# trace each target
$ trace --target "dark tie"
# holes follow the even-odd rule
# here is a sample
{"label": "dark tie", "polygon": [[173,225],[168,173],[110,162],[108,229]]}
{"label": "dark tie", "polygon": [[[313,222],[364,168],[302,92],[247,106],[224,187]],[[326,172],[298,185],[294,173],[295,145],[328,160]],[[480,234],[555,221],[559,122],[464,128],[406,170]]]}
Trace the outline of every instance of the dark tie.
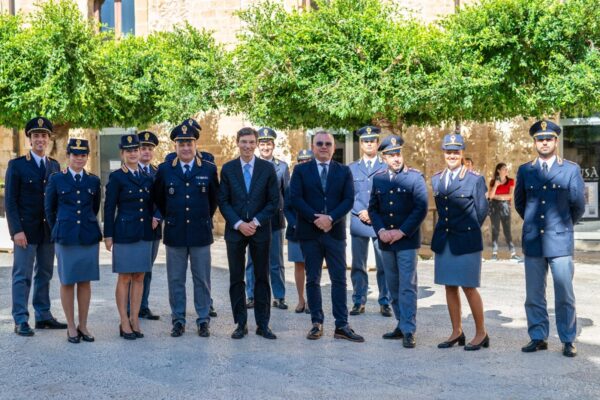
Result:
{"label": "dark tie", "polygon": [[326,190],[327,176],[327,164],[325,163],[320,163],[321,168],[322,167],[320,175],[320,178],[323,190],[324,191]]}
{"label": "dark tie", "polygon": [[138,180],[139,180],[139,174],[137,170],[136,170],[132,173],[134,173],[134,177]]}
{"label": "dark tie", "polygon": [[251,192],[250,191],[251,179],[251,172],[250,174],[251,165],[249,164],[245,164],[243,169],[244,169],[243,173],[245,186],[246,188],[247,193]]}
{"label": "dark tie", "polygon": [[44,159],[43,157],[40,161],[40,166],[39,164],[40,170],[40,171],[42,178],[45,178],[46,174],[46,168]]}
{"label": "dark tie", "polygon": [[371,160],[368,160],[367,163],[367,170],[370,175],[371,171],[372,164]]}
{"label": "dark tie", "polygon": [[76,184],[79,185],[81,180],[81,176],[80,174],[76,174],[75,177]]}
{"label": "dark tie", "polygon": [[186,179],[188,179],[190,176],[190,166],[187,164],[184,165],[185,172],[184,174]]}
{"label": "dark tie", "polygon": [[144,173],[148,175],[149,173],[149,167],[147,166],[145,166],[143,167]]}
{"label": "dark tie", "polygon": [[454,178],[454,176],[453,172],[449,172],[450,175],[449,176],[448,183],[446,187],[447,188],[451,186]]}
{"label": "dark tie", "polygon": [[542,170],[545,177],[548,173],[548,166],[546,162],[543,162],[542,165]]}

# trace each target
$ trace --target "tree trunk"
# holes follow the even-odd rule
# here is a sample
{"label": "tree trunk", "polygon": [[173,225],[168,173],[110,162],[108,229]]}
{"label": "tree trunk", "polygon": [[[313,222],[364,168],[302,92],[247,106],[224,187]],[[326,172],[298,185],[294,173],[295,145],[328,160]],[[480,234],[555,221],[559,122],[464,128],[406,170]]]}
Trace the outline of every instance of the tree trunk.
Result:
{"label": "tree trunk", "polygon": [[66,148],[70,126],[69,124],[55,124],[54,127],[54,133],[52,139],[53,144],[50,150],[49,155],[54,158],[58,160],[61,165],[64,165],[66,160]]}

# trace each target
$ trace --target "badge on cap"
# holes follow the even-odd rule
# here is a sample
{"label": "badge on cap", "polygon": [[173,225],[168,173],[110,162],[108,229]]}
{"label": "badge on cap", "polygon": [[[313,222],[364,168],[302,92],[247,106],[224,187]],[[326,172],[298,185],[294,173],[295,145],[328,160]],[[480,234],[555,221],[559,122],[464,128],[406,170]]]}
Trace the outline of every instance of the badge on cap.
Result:
{"label": "badge on cap", "polygon": [[127,138],[128,143],[132,143],[132,138],[133,137],[129,136]]}
{"label": "badge on cap", "polygon": [[43,119],[41,118],[40,117],[37,121],[39,127],[42,128],[44,123]]}
{"label": "badge on cap", "polygon": [[366,130],[367,134],[370,134],[372,132],[372,128],[368,127]]}
{"label": "badge on cap", "polygon": [[149,133],[145,133],[145,137],[144,135],[146,141],[149,140]]}
{"label": "badge on cap", "polygon": [[181,129],[184,135],[185,133],[186,135],[187,130],[187,126],[183,125],[181,128]]}
{"label": "badge on cap", "polygon": [[541,129],[544,131],[546,131],[547,127],[547,123],[546,121],[542,121],[541,124]]}
{"label": "badge on cap", "polygon": [[76,141],[76,146],[79,147],[80,147],[81,143],[81,141],[82,140],[78,139]]}
{"label": "badge on cap", "polygon": [[[392,146],[396,146],[397,140],[396,142],[396,138],[391,138],[391,142]],[[370,129],[369,127],[368,129]]]}

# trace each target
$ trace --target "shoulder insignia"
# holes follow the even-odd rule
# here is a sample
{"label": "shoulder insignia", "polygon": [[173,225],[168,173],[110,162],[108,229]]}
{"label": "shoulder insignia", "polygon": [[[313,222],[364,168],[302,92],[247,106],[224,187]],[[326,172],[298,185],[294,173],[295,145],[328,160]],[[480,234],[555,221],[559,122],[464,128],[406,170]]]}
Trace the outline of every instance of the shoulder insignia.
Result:
{"label": "shoulder insignia", "polygon": [[28,151],[25,155],[25,159],[28,161],[32,160],[31,159],[31,153]]}
{"label": "shoulder insignia", "polygon": [[461,171],[459,173],[459,179],[463,179],[465,176],[468,170],[468,169],[463,166],[462,168],[461,166]]}
{"label": "shoulder insignia", "polygon": [[154,165],[150,164],[150,169],[154,171],[157,171],[158,169],[158,167]]}
{"label": "shoulder insignia", "polygon": [[279,165],[280,163],[280,161],[276,158],[274,158],[274,161],[275,165]]}
{"label": "shoulder insignia", "polygon": [[557,156],[556,160],[558,165],[562,165],[564,160],[565,159],[563,159],[559,156]]}
{"label": "shoulder insignia", "polygon": [[536,158],[531,162],[531,166],[535,166],[536,163],[538,159]]}
{"label": "shoulder insignia", "polygon": [[68,172],[68,168],[66,168],[62,170],[63,175],[64,174],[67,174]]}
{"label": "shoulder insignia", "polygon": [[198,156],[195,157],[196,162],[199,167],[202,166],[202,160],[201,156],[196,155]]}
{"label": "shoulder insignia", "polygon": [[93,173],[88,171],[84,169],[83,168],[83,173],[88,175],[92,177],[99,177]]}
{"label": "shoulder insignia", "polygon": [[203,159],[203,163],[204,162],[208,164],[213,165],[216,167],[216,163],[213,162],[205,159]]}
{"label": "shoulder insignia", "polygon": [[469,171],[467,171],[471,174],[477,176],[481,176],[481,175],[479,172],[475,171],[471,171],[473,170]]}
{"label": "shoulder insignia", "polygon": [[383,169],[376,171],[375,175],[384,174],[382,173],[386,173],[389,171],[386,169]]}
{"label": "shoulder insignia", "polygon": [[175,157],[172,162],[171,165],[172,167],[176,167],[178,162],[178,157]]}
{"label": "shoulder insignia", "polygon": [[128,168],[124,165],[122,165],[121,169],[126,175],[128,171]]}
{"label": "shoulder insignia", "polygon": [[437,172],[432,175],[432,177],[435,176],[442,174],[442,172],[445,170],[441,170]]}
{"label": "shoulder insignia", "polygon": [[575,166],[579,165],[577,163],[570,160],[564,159],[563,158],[563,162],[573,165],[577,165]]}
{"label": "shoulder insignia", "polygon": [[47,156],[48,160],[55,162],[57,162],[57,163],[59,162],[55,159],[51,157]]}

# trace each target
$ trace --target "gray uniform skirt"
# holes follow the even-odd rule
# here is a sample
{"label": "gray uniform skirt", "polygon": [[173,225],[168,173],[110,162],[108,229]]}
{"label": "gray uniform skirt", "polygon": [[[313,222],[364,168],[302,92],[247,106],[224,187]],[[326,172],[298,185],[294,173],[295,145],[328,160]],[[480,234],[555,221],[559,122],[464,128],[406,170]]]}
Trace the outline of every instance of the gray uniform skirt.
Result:
{"label": "gray uniform skirt", "polygon": [[91,245],[67,245],[55,244],[55,251],[57,259],[58,269],[58,273],[61,284],[66,285],[71,285],[80,282],[96,281],[99,280],[99,243]]}
{"label": "gray uniform skirt", "polygon": [[455,255],[451,253],[448,240],[441,255],[436,252],[434,262],[435,275],[434,282],[437,284],[452,286],[470,287],[474,288],[480,286],[482,258],[481,251],[460,255]]}
{"label": "gray uniform skirt", "polygon": [[114,243],[112,250],[112,257],[113,273],[143,273],[151,271],[153,250],[153,241],[140,241],[133,243]]}
{"label": "gray uniform skirt", "polygon": [[288,261],[291,262],[304,262],[304,258],[299,242],[295,241],[288,240]]}

